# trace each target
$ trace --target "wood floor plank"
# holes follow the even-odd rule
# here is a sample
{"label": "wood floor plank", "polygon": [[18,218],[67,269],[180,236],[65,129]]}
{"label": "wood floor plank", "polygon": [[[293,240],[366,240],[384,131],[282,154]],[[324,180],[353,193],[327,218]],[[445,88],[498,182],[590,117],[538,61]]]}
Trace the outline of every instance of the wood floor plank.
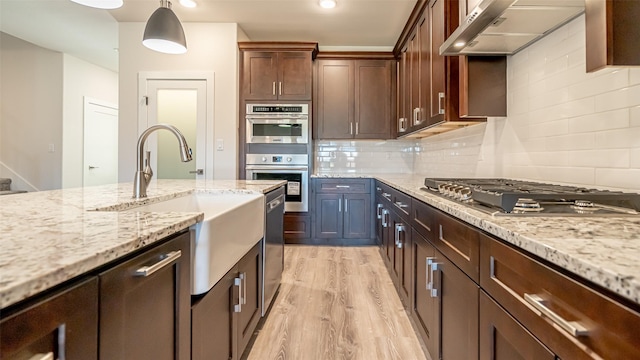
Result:
{"label": "wood floor plank", "polygon": [[377,247],[344,247],[285,245],[285,266],[281,286],[270,313],[258,335],[248,356],[248,360],[348,360],[386,360],[390,359],[415,360],[427,359],[383,263]]}

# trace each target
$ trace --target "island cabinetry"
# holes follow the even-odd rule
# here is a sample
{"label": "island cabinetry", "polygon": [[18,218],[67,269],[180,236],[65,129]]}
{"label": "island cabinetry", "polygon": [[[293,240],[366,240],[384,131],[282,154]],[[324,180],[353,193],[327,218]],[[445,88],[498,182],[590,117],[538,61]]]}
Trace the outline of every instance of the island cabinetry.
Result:
{"label": "island cabinetry", "polygon": [[[490,296],[555,354],[562,359],[588,359],[599,358],[622,359],[640,359],[640,334],[636,330],[640,325],[640,313],[594,290],[509,246],[494,239],[483,238],[481,242],[481,286]],[[491,345],[482,343],[481,347]]]}
{"label": "island cabinetry", "polygon": [[190,234],[184,233],[171,240],[99,274],[100,284],[100,345],[99,349],[100,359],[161,359],[186,360],[190,358]]}
{"label": "island cabinetry", "polygon": [[317,49],[317,43],[267,43],[239,42],[241,68],[240,81],[242,99],[247,100],[281,100],[310,101],[312,97],[312,61]]}
{"label": "island cabinetry", "polygon": [[60,359],[65,357],[69,359],[98,359],[98,278],[94,276],[56,292],[43,299],[32,301],[21,310],[14,313],[3,309],[3,318],[0,322],[0,359],[9,360],[16,360],[29,359],[37,355],[44,359]]}
{"label": "island cabinetry", "polygon": [[387,54],[389,59],[373,59],[367,58],[363,55],[335,55],[331,53],[321,53],[315,65],[316,85],[314,104],[314,134],[316,139],[387,139],[392,138],[392,116],[394,112],[395,70],[395,62],[391,54]]}
{"label": "island cabinetry", "polygon": [[315,217],[314,236],[317,240],[325,239],[330,242],[335,241],[347,244],[370,244],[374,242],[373,232],[371,180],[367,179],[314,179],[314,191],[315,195],[314,208]]}
{"label": "island cabinetry", "polygon": [[206,294],[193,300],[191,309],[192,313],[192,360],[206,359],[235,360],[241,358],[256,328],[261,316],[262,278],[262,244],[258,243]]}

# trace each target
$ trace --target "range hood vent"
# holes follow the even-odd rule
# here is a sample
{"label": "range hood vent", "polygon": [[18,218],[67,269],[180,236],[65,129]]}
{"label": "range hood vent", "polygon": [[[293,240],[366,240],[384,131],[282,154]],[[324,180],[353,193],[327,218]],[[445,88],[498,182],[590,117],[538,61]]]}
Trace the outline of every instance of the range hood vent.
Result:
{"label": "range hood vent", "polygon": [[515,53],[578,16],[584,12],[585,0],[483,0],[479,5],[475,7],[462,23],[451,35],[440,48],[440,55],[507,55]]}

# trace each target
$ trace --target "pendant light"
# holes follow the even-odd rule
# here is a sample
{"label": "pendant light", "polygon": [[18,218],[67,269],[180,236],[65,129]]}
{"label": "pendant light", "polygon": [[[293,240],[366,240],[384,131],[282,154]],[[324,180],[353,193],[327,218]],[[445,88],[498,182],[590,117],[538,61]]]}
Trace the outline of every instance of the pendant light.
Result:
{"label": "pendant light", "polygon": [[86,6],[102,9],[115,9],[120,8],[123,4],[123,0],[70,0],[73,2]]}
{"label": "pendant light", "polygon": [[143,40],[143,45],[150,49],[163,53],[174,54],[181,54],[187,51],[185,35],[181,23],[175,14],[171,9],[171,2],[167,0],[160,0],[161,6],[152,14],[148,20],[144,31]]}

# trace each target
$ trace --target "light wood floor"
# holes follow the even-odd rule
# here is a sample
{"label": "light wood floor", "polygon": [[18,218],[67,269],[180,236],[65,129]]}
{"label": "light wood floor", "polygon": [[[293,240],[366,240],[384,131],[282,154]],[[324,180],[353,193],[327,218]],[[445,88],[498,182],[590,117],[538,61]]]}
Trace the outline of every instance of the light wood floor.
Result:
{"label": "light wood floor", "polygon": [[426,358],[383,263],[377,247],[322,247],[287,245],[285,249],[285,268],[279,294],[276,298],[270,313],[256,339],[248,359],[255,360],[289,359],[300,360],[360,359],[365,360],[386,359],[418,360]]}

